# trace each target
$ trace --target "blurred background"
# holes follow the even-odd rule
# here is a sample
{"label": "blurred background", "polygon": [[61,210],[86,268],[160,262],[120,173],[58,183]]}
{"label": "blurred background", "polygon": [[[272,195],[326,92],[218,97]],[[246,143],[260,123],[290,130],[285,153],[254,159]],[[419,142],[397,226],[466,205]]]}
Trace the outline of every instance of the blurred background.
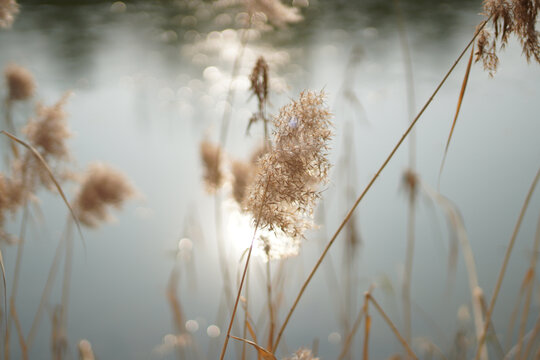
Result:
{"label": "blurred background", "polygon": [[[242,32],[247,14],[240,2],[180,1],[21,1],[18,16],[11,30],[0,29],[0,68],[14,62],[32,71],[37,83],[37,100],[51,106],[67,91],[73,92],[66,105],[73,137],[70,141],[73,167],[83,170],[91,161],[104,161],[126,173],[141,194],[115,214],[116,220],[95,230],[83,229],[87,249],[76,236],[67,335],[71,357],[77,357],[76,342],[88,338],[98,359],[175,359],[174,323],[166,292],[172,268],[179,270],[177,295],[197,350],[194,358],[217,358],[230,315],[223,307],[223,290],[216,246],[213,197],[205,192],[198,146],[203,139],[217,140],[224,111],[232,111],[225,152],[232,158],[246,159],[262,137],[262,129],[255,124],[246,135],[247,122],[257,107],[255,96],[250,96],[248,75],[261,54],[269,64],[270,90],[268,113],[273,114],[303,89],[324,90],[334,118],[335,132],[330,158],[334,165],[315,217],[320,228],[310,231],[297,257],[272,262],[274,272],[282,265],[287,278],[278,310],[279,325],[326,243],[360,193],[409,124],[407,73],[400,34],[405,36],[410,52],[416,111],[420,109],[468,41],[481,19],[481,1],[357,1],[303,0],[287,1],[304,19],[286,25],[261,16],[259,25]],[[513,38],[500,57],[500,68],[492,79],[480,64],[474,64],[440,183],[440,192],[458,206],[475,257],[480,285],[489,301],[511,233],[528,189],[540,163],[538,104],[540,97],[540,69],[536,63],[527,64]],[[374,295],[401,330],[403,326],[401,291],[406,247],[408,195],[401,179],[408,168],[408,146],[404,144],[355,212],[353,238],[341,236],[304,295],[286,331],[278,357],[286,356],[301,346],[312,347],[315,340],[321,359],[336,359],[352,322],[361,308],[362,295],[372,283],[378,284]],[[455,277],[449,269],[454,239],[442,210],[420,193],[416,213],[416,238],[411,288],[413,349],[422,355],[423,337],[432,341],[451,357],[461,332],[474,339],[474,329],[466,310],[472,311],[467,274],[460,249]],[[42,216],[35,216],[29,227],[17,301],[22,328],[29,330],[68,211],[57,194],[38,193]],[[416,171],[424,184],[437,189],[439,171],[467,63],[467,54],[418,123],[416,135]],[[535,194],[525,217],[495,311],[494,324],[502,339],[507,338],[506,327],[530,259],[540,207],[540,194]],[[242,254],[250,242],[250,232],[238,228],[224,206],[224,234],[231,275],[236,278]],[[374,358],[386,358],[403,350],[377,314],[373,317],[370,351]],[[250,287],[254,318],[265,311],[265,259],[254,258]],[[61,284],[57,284],[29,357],[38,359],[49,352],[52,309],[59,297]],[[14,105],[13,114],[17,127],[33,116],[34,103]],[[15,246],[2,244],[9,288],[15,260]],[[22,216],[18,214],[6,222],[6,231],[17,233]],[[539,292],[530,311],[528,328],[532,327],[538,315]],[[242,51],[242,38],[247,40],[236,76],[231,79],[235,60]],[[362,336],[357,336],[351,352],[360,353]],[[231,345],[228,358],[239,358],[236,345]],[[20,351],[13,335],[12,354],[17,359]],[[260,320],[261,339],[268,324]],[[230,85],[235,91],[233,99],[227,97]]]}

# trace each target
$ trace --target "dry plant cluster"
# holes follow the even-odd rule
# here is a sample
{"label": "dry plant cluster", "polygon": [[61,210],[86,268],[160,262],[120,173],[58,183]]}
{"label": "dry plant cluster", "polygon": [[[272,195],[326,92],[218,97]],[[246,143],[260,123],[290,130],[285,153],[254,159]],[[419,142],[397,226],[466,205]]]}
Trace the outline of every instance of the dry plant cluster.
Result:
{"label": "dry plant cluster", "polygon": [[[251,94],[258,102],[251,118],[246,120],[246,134],[260,123],[264,135],[248,160],[238,160],[227,153],[226,144],[230,113],[226,109],[219,125],[218,141],[212,142],[208,137],[201,141],[200,150],[205,188],[214,198],[217,249],[219,253],[224,296],[225,332],[220,359],[227,358],[229,342],[235,341],[236,358],[278,359],[279,345],[285,343],[286,329],[306,289],[324,261],[329,262],[328,252],[342,232],[347,233],[347,275],[357,270],[354,255],[360,242],[353,215],[358,206],[401,146],[411,133],[424,112],[461,59],[470,49],[470,56],[445,154],[448,150],[473,61],[480,62],[492,76],[498,65],[498,52],[508,44],[511,35],[515,35],[520,43],[526,60],[540,63],[539,33],[536,29],[540,0],[487,0],[483,3],[485,20],[479,24],[471,39],[420,111],[412,116],[410,124],[365,188],[347,192],[360,193],[331,237],[289,307],[285,303],[285,258],[292,254],[276,252],[276,243],[280,238],[298,248],[309,236],[307,230],[316,230],[315,213],[321,194],[329,180],[330,162],[328,158],[334,125],[324,91],[304,90],[274,115],[269,115],[271,68],[262,56],[257,60],[249,77]],[[7,322],[3,339],[4,358],[10,358],[11,336],[14,328],[23,358],[27,358],[45,305],[48,301],[62,249],[65,253],[61,303],[52,314],[51,346],[53,357],[58,360],[68,357],[67,312],[74,240],[81,232],[81,226],[96,228],[111,218],[110,207],[118,208],[135,193],[134,187],[123,174],[102,163],[92,163],[82,175],[76,169],[67,142],[71,135],[65,109],[69,93],[50,107],[37,102],[34,114],[23,127],[13,121],[14,104],[32,101],[36,95],[35,79],[29,71],[15,63],[5,68],[6,97],[4,103],[3,139],[7,150],[3,153],[7,171],[0,173],[0,237],[18,250],[13,284],[6,284],[3,266],[5,303],[1,318]],[[537,341],[540,330],[540,317],[532,329],[526,331],[536,269],[536,258],[540,243],[540,233],[536,236],[533,257],[521,292],[524,302],[517,341],[502,347],[491,321],[498,294],[521,222],[540,176],[540,171],[532,182],[506,253],[493,295],[487,298],[478,282],[474,259],[459,211],[451,201],[425,183],[414,170],[414,154],[403,178],[410,200],[406,274],[402,285],[404,326],[400,329],[374,297],[376,286],[370,286],[360,300],[352,277],[345,280],[346,293],[337,288],[335,294],[343,294],[341,321],[344,338],[339,359],[352,359],[354,337],[363,329],[361,358],[368,359],[373,314],[381,317],[403,347],[403,352],[393,358],[419,358],[418,351],[424,351],[426,357],[470,358],[474,350],[475,359],[486,359],[490,357],[524,359],[540,357]],[[430,341],[413,344],[410,314],[410,291],[416,198],[423,193],[444,211],[465,257],[470,287],[474,326],[472,339],[463,332],[456,335],[455,347],[447,354]],[[56,192],[66,204],[68,215],[65,234],[61,239],[31,329],[21,329],[18,313],[29,309],[16,309],[17,286],[28,219],[43,190]],[[298,8],[288,6],[277,0],[219,0],[216,6],[240,6],[248,15],[244,30],[257,26],[282,28],[303,20]],[[230,259],[223,234],[223,198],[233,200],[241,216],[249,217],[252,234],[250,245],[239,259]],[[183,310],[176,289],[179,268],[174,268],[167,293],[176,333],[170,340],[180,359],[201,358],[195,339],[188,333]],[[266,303],[257,322],[250,295],[254,290],[250,282],[257,265],[263,264]],[[0,27],[10,28],[20,8],[14,0],[0,0]],[[319,360],[316,341],[310,349],[302,347],[284,360]],[[86,339],[78,342],[80,359],[94,359],[92,347]],[[3,225],[21,215],[21,233],[9,235]],[[243,36],[233,71],[234,79],[248,40]],[[79,184],[72,202],[62,189],[71,182]],[[251,253],[257,247],[262,249],[263,260],[255,265]],[[463,319],[470,317],[467,307],[459,312]],[[351,303],[360,304],[360,311],[353,314]],[[238,265],[236,273],[229,268],[230,261]],[[227,98],[234,99],[232,81]],[[404,52],[408,52],[406,39],[402,39]]]}

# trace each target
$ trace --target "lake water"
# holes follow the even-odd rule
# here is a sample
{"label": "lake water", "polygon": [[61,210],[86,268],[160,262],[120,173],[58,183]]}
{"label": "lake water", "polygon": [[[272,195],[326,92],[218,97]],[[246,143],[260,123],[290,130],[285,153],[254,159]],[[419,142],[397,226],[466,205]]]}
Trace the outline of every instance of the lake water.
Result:
{"label": "lake water", "polygon": [[[305,19],[284,29],[250,32],[237,77],[233,83],[235,94],[232,104],[226,101],[234,62],[240,50],[241,34],[237,29],[240,9],[195,1],[139,1],[123,3],[80,1],[24,2],[12,30],[0,30],[0,67],[13,61],[29,69],[37,80],[37,100],[51,105],[67,91],[73,91],[66,107],[74,136],[70,141],[74,168],[81,170],[93,161],[103,161],[125,172],[141,194],[115,214],[116,220],[95,230],[83,229],[87,250],[76,237],[68,326],[69,352],[75,358],[77,340],[89,339],[98,359],[164,359],[178,357],[169,344],[175,326],[165,291],[174,266],[180,270],[178,297],[198,350],[186,358],[217,358],[230,313],[220,309],[224,294],[216,248],[214,198],[205,192],[198,146],[203,139],[217,140],[224,109],[232,109],[225,151],[233,158],[246,159],[263,133],[256,123],[246,138],[246,126],[257,105],[249,93],[248,75],[260,54],[269,61],[271,84],[269,112],[274,113],[303,89],[324,90],[335,120],[335,136],[330,157],[334,166],[316,218],[321,227],[309,233],[298,257],[285,260],[283,289],[278,308],[279,325],[325,244],[408,125],[406,74],[399,34],[399,17],[403,18],[412,60],[416,110],[423,105],[470,38],[481,19],[481,1],[403,1],[401,14],[393,2],[365,1],[310,1],[310,7],[299,9]],[[540,97],[540,66],[526,63],[515,38],[500,56],[499,72],[491,79],[479,64],[474,64],[439,188],[460,210],[476,261],[479,283],[489,300],[506,248],[526,194],[540,164],[538,101]],[[346,336],[339,308],[348,309],[344,321],[351,323],[361,307],[363,292],[376,282],[374,295],[402,331],[401,281],[404,267],[407,229],[407,196],[400,182],[408,164],[408,145],[403,145],[357,209],[354,219],[361,244],[353,254],[341,235],[307,290],[291,320],[278,354],[282,358],[301,346],[311,347],[316,338],[321,359],[336,359]],[[413,349],[423,357],[422,338],[429,338],[451,357],[456,332],[464,327],[474,337],[473,324],[458,321],[458,309],[465,304],[472,313],[467,273],[460,249],[454,285],[448,288],[449,231],[442,211],[420,195],[417,208],[415,249],[411,291],[412,303]],[[23,331],[28,333],[67,214],[59,196],[39,193],[42,216],[34,214],[27,237],[17,305]],[[437,189],[439,170],[467,62],[467,54],[417,125],[417,170],[423,182]],[[540,194],[536,191],[523,223],[495,311],[494,322],[501,340],[507,339],[506,326],[531,257],[540,206]],[[251,267],[249,307],[262,340],[267,332],[265,263],[256,256]],[[238,275],[240,258],[250,239],[250,232],[233,226],[225,190],[223,194],[224,234],[231,275]],[[372,307],[371,356],[382,359],[403,350]],[[58,280],[29,357],[39,358],[50,352],[51,315],[61,296]],[[15,261],[16,247],[2,244],[9,290]],[[32,115],[33,105],[18,103],[13,112],[18,125]],[[537,295],[528,318],[531,329],[539,313]],[[17,233],[21,214],[6,222],[6,230]],[[361,330],[352,349],[357,355],[362,350]],[[16,336],[12,336],[13,359],[20,357]],[[237,345],[230,344],[228,358],[239,358]],[[272,273],[277,276],[281,264],[272,260]],[[347,278],[347,257],[355,259]],[[66,184],[68,195],[73,196],[75,188]],[[236,319],[243,322],[243,310]]]}

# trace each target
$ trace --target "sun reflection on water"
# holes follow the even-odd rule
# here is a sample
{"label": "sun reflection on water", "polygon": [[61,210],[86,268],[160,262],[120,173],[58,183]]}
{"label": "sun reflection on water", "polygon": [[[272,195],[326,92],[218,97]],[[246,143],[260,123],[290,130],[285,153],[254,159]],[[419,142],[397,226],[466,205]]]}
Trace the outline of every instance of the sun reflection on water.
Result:
{"label": "sun reflection on water", "polygon": [[[251,215],[243,213],[237,203],[233,200],[227,200],[223,202],[223,207],[226,239],[227,243],[232,245],[236,252],[240,254],[250,247],[254,232],[254,224]],[[259,229],[256,234],[256,238],[253,249],[253,254],[265,261],[268,259],[264,246],[263,238],[269,243],[269,255],[271,260],[281,259],[296,256],[298,255],[300,248],[300,243],[298,239],[291,238],[282,233],[280,233],[263,229]]]}

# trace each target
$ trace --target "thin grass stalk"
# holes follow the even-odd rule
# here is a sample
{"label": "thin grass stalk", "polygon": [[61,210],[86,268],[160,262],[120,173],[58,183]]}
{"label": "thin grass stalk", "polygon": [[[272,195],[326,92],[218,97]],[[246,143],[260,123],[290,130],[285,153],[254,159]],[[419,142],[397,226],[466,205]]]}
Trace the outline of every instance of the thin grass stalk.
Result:
{"label": "thin grass stalk", "polygon": [[369,337],[371,325],[371,317],[369,314],[369,292],[366,292],[364,301],[363,310],[365,314],[365,329],[364,334],[363,355],[363,360],[368,360],[369,358]]}
{"label": "thin grass stalk", "polygon": [[[409,201],[407,227],[407,244],[404,276],[402,294],[403,298],[404,314],[405,336],[409,343],[411,340],[411,331],[412,327],[411,318],[411,307],[410,292],[412,280],[412,271],[414,254],[415,232],[415,214],[416,210],[415,201],[416,194],[414,186],[411,186],[409,197]],[[402,9],[399,0],[395,0],[395,5],[397,13],[397,20],[399,31],[399,36],[403,57],[403,61],[406,78],[407,101],[409,121],[412,121],[415,113],[415,98],[413,70],[410,49],[407,36],[407,30]],[[409,139],[409,170],[414,172],[416,167],[416,135],[414,130],[412,130]]]}
{"label": "thin grass stalk", "polygon": [[232,305],[232,291],[230,287],[231,283],[231,278],[227,264],[227,257],[224,246],[223,233],[222,211],[221,206],[221,200],[217,192],[214,197],[215,216],[216,234],[217,251],[218,255],[218,261],[220,268],[223,280],[223,288],[228,309],[230,309]]}
{"label": "thin grass stalk", "polygon": [[512,343],[512,339],[514,332],[514,328],[516,319],[517,319],[521,303],[527,286],[531,280],[530,277],[530,273],[527,271],[522,282],[516,303],[510,317],[509,324],[507,330],[507,339],[505,345],[505,349],[510,349]]}
{"label": "thin grass stalk", "polygon": [[237,337],[232,335],[229,336],[234,339],[251,345],[255,348],[256,348],[259,353],[265,354],[264,358],[269,357],[272,359],[277,360],[276,358],[271,351],[268,350],[254,342],[246,339]]}
{"label": "thin grass stalk", "polygon": [[32,323],[31,328],[27,337],[27,345],[29,349],[33,343],[41,318],[43,312],[47,301],[53,286],[58,266],[60,262],[61,253],[67,234],[65,230],[57,246],[54,258],[50,268],[45,286],[41,297],[40,302]]}
{"label": "thin grass stalk", "polygon": [[475,40],[479,33],[485,26],[489,19],[483,21],[477,29],[474,35],[447,72],[434,91],[415,118],[411,123],[385,160],[357,199],[352,207],[349,211],[328,243],[305,282],[302,286],[291,308],[288,313],[284,322],[279,331],[274,347],[273,352],[277,349],[285,329],[299,301],[308,285],[331,247],[340,233],[352,216],[353,213],[366,194],[370,189],[377,179],[409,134],[448,78],[464,55]]}
{"label": "thin grass stalk", "polygon": [[241,280],[238,291],[233,310],[227,332],[223,347],[220,356],[220,360],[223,360],[225,355],[232,327],[236,313],[241,294],[241,293],[246,276],[252,252],[253,247],[255,240],[257,231],[260,223],[260,219],[262,211],[266,198],[269,182],[268,180],[263,194],[263,200],[258,213],[252,238],[247,257]]}
{"label": "thin grass stalk", "polygon": [[1,130],[0,133],[6,136],[12,141],[21,145],[31,152],[38,160],[40,164],[44,167],[46,171],[69,210],[72,218],[75,222],[77,227],[78,232],[82,240],[83,246],[86,251],[86,247],[84,237],[81,228],[80,223],[74,211],[67,198],[58,181],[52,172],[52,171],[43,157],[33,146],[10,133],[3,130]]}
{"label": "thin grass stalk", "polygon": [[24,337],[21,324],[18,316],[17,313],[15,304],[12,304],[14,305],[10,308],[11,310],[11,317],[12,317],[14,321],[18,339],[21,350],[21,356],[23,360],[27,360],[28,358],[28,350]]}
{"label": "thin grass stalk", "polygon": [[[498,337],[495,329],[495,325],[492,321],[490,325],[491,335],[493,340],[492,341],[496,350],[500,359],[504,357],[504,350]],[[478,298],[481,306],[484,317],[487,309],[487,305],[485,301],[485,299],[482,292],[478,292]]]}
{"label": "thin grass stalk", "polygon": [[[517,359],[516,356],[519,344],[515,344],[505,355],[503,360]],[[539,333],[535,332],[536,326],[532,329],[524,336],[524,341],[532,341],[534,344],[535,336]],[[537,352],[534,358],[534,359],[538,359],[540,353]],[[537,320],[537,325],[540,321],[540,316]]]}
{"label": "thin grass stalk", "polygon": [[378,303],[373,297],[370,293],[367,293],[367,297],[372,303],[383,318],[404,348],[407,352],[409,356],[416,360],[419,360],[415,354],[412,350],[407,342],[399,332],[394,324]]}
{"label": "thin grass stalk", "polygon": [[[458,236],[463,254],[467,271],[471,294],[476,337],[478,341],[482,334],[482,327],[484,322],[483,317],[483,313],[480,298],[481,290],[479,286],[478,279],[474,257],[472,249],[466,233],[463,226],[459,226],[457,230],[459,234]],[[488,358],[487,348],[488,347],[484,346],[481,356],[483,360]]]}
{"label": "thin grass stalk", "polygon": [[[11,291],[9,304],[10,308],[9,312],[6,313],[8,320],[5,336],[4,349],[4,358],[8,360],[10,356],[10,334],[13,316],[14,313],[16,317],[15,302],[18,288],[24,245],[24,240],[26,231],[28,216],[28,207],[25,201],[21,223],[17,247],[16,261],[15,263],[14,276]],[[24,337],[23,342],[19,341],[24,356],[24,351],[23,347],[27,347],[24,345]],[[19,340],[22,338],[19,335]]]}
{"label": "thin grass stalk", "polygon": [[455,128],[461,107],[464,96],[466,89],[470,73],[472,67],[474,51],[474,44],[471,48],[471,52],[466,70],[462,84],[462,85],[456,108],[456,110],[450,132],[448,137],[439,172],[438,179],[438,190],[440,187],[440,181],[445,163],[447,157],[448,151],[450,144]]}
{"label": "thin grass stalk", "polygon": [[[13,102],[8,96],[5,100],[5,121],[6,127],[8,132],[15,134],[17,133],[13,120],[12,111]],[[10,147],[15,158],[19,158],[19,153],[17,147],[12,143],[10,143]],[[6,153],[6,160],[8,159],[8,155]]]}
{"label": "thin grass stalk", "polygon": [[482,346],[485,341],[487,332],[495,304],[499,293],[513,247],[522,223],[524,215],[528,207],[530,200],[540,178],[540,168],[536,174],[530,187],[527,194],[510,239],[498,277],[488,309],[486,313],[484,326],[481,337],[478,342],[475,360],[478,360],[480,356],[480,351]]}
{"label": "thin grass stalk", "polygon": [[248,32],[251,28],[252,22],[250,18],[248,27],[242,32],[242,36],[240,42],[240,48],[238,53],[234,61],[226,99],[226,103],[230,104],[231,108],[225,106],[220,130],[220,135],[219,139],[221,148],[225,148],[228,132],[229,124],[230,126],[231,110],[236,91],[233,85],[235,78],[238,74],[242,60],[244,55],[248,40]]}
{"label": "thin grass stalk", "polygon": [[[527,292],[523,311],[521,320],[519,336],[518,341],[518,349],[516,357],[516,360],[521,360],[521,353],[524,340],[523,339],[525,332],[528,315],[532,298],[532,291],[534,287],[534,281],[530,281]],[[532,254],[530,266],[529,271],[531,280],[535,278],[536,266],[538,257],[538,253],[540,246],[540,217],[537,224],[537,230],[536,230],[534,246]]]}
{"label": "thin grass stalk", "polygon": [[527,359],[531,351],[534,344],[534,339],[535,341],[536,337],[540,331],[540,317],[539,317],[535,324],[535,326],[532,331],[530,338],[527,344],[523,358]]}
{"label": "thin grass stalk", "polygon": [[266,272],[267,292],[267,296],[269,315],[269,327],[268,348],[271,349],[273,348],[273,337],[275,325],[275,317],[272,299],[272,291],[271,276],[270,257],[268,252],[268,256],[266,264]]}
{"label": "thin grass stalk", "polygon": [[[244,290],[244,300],[245,298],[244,307],[245,312],[244,315],[244,320],[243,333],[242,337],[247,339],[247,334],[249,323],[248,324],[249,316],[248,318],[249,312],[248,314],[249,306],[249,284],[250,272],[248,268],[248,271],[246,275],[246,284]],[[246,343],[243,343],[242,347],[242,351],[241,360],[246,360]]]}
{"label": "thin grass stalk", "polygon": [[415,216],[416,210],[415,191],[414,186],[410,189],[409,198],[407,230],[407,238],[406,259],[402,293],[404,310],[405,337],[409,343],[411,340],[411,302],[410,293],[412,278],[412,274],[414,254],[415,232]]}
{"label": "thin grass stalk", "polygon": [[338,358],[338,360],[343,360],[347,354],[348,354],[353,341],[354,337],[360,326],[363,318],[365,314],[365,309],[366,308],[362,307],[355,321],[351,330],[348,334],[346,339],[345,340],[342,350]]}
{"label": "thin grass stalk", "polygon": [[66,233],[66,245],[65,254],[64,271],[64,275],[62,287],[61,305],[60,320],[60,326],[62,332],[63,330],[63,335],[67,337],[67,318],[69,299],[70,288],[72,271],[73,251],[72,224],[70,218],[68,218],[67,228]]}

